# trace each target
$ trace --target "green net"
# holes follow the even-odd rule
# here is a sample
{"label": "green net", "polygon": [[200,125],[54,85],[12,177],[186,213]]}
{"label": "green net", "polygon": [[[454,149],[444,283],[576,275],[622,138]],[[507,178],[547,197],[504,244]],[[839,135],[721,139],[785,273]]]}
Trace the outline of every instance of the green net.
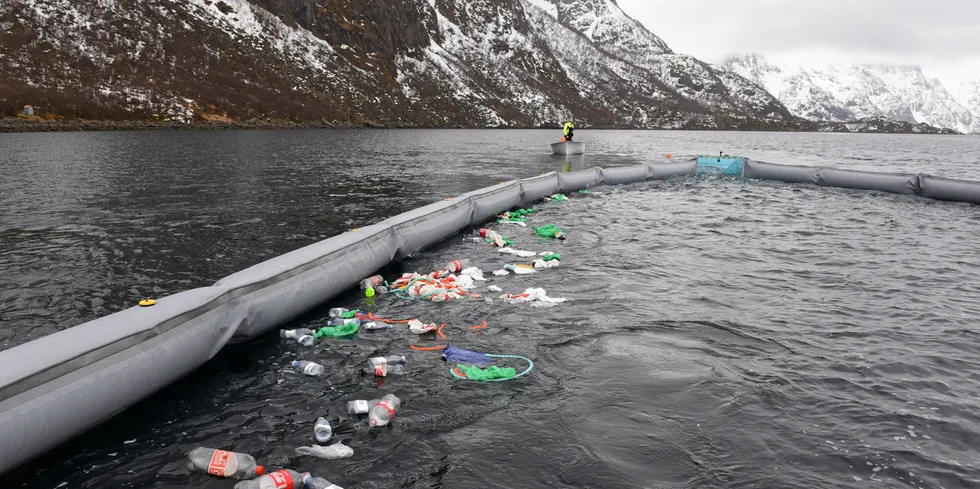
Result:
{"label": "green net", "polygon": [[517,374],[516,369],[509,367],[503,367],[491,366],[483,369],[474,365],[467,365],[457,364],[457,369],[464,374],[466,378],[473,380],[481,381],[501,379],[510,379],[516,377]]}

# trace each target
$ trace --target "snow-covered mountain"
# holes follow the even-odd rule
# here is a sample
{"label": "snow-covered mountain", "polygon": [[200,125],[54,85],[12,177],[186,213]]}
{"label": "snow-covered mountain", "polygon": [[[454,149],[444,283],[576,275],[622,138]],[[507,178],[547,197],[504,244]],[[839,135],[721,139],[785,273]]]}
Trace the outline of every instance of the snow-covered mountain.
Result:
{"label": "snow-covered mountain", "polygon": [[674,52],[659,38],[623,12],[613,0],[135,0],[0,0],[0,106],[7,115],[28,103],[43,113],[92,119],[237,120],[260,118],[331,121],[345,125],[370,121],[393,126],[548,126],[572,117],[595,126],[619,127],[812,129],[813,125],[792,115],[774,96],[736,73]]}
{"label": "snow-covered mountain", "polygon": [[926,76],[918,66],[899,66],[878,64],[789,66],[775,64],[756,54],[729,57],[722,66],[764,87],[796,115],[812,120],[842,122],[881,117],[903,122],[924,123],[965,133],[980,132],[980,108],[977,103],[977,86],[963,88],[965,93],[972,93],[974,98],[957,98],[949,92],[940,80]]}
{"label": "snow-covered mountain", "polygon": [[961,84],[957,93],[957,100],[959,101],[979,119],[980,119],[980,79],[976,80],[965,81]]}

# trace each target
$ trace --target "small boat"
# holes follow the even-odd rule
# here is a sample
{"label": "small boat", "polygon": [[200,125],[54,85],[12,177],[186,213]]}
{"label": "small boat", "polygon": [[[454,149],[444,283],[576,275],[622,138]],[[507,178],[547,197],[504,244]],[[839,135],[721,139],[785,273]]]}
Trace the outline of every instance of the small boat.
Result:
{"label": "small boat", "polygon": [[564,155],[580,155],[584,154],[585,146],[583,142],[566,141],[562,141],[564,142],[552,143],[551,146],[553,154]]}

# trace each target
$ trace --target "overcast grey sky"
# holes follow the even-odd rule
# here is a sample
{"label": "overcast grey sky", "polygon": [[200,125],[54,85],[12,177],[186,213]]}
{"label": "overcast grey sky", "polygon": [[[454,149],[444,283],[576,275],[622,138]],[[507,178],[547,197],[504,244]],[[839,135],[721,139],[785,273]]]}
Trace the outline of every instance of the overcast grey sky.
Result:
{"label": "overcast grey sky", "polygon": [[759,52],[776,61],[805,62],[881,62],[919,64],[927,74],[938,77],[948,85],[958,84],[963,78],[980,79],[980,0],[618,0],[619,5],[630,15],[644,23],[651,31],[665,40],[675,51],[695,56],[709,62],[718,62],[731,53]]}

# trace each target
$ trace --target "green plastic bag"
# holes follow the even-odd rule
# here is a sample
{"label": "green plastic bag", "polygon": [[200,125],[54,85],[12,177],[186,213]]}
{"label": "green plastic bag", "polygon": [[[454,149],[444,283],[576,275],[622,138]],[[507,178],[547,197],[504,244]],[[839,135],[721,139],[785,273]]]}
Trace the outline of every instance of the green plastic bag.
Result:
{"label": "green plastic bag", "polygon": [[549,224],[544,226],[536,228],[532,227],[533,230],[540,236],[548,238],[563,238],[564,234],[562,230],[553,224]]}
{"label": "green plastic bag", "polygon": [[566,196],[563,194],[557,194],[553,196],[552,195],[551,200],[555,202],[561,202],[565,200],[566,200]]}
{"label": "green plastic bag", "polygon": [[348,319],[356,317],[357,314],[361,312],[359,309],[355,309],[341,314],[340,317],[343,318]]}
{"label": "green plastic bag", "polygon": [[463,373],[467,379],[482,381],[493,379],[507,379],[514,378],[517,374],[516,369],[509,367],[504,368],[493,366],[483,369],[474,365],[467,365],[457,364],[457,369]]}
{"label": "green plastic bag", "polygon": [[548,254],[543,256],[540,258],[544,261],[561,260],[561,258],[560,254],[556,253],[550,253]]}
{"label": "green plastic bag", "polygon": [[359,329],[359,324],[356,323],[350,324],[333,327],[326,327],[322,328],[314,334],[314,338],[319,339],[325,337],[332,337],[337,338],[355,335]]}

